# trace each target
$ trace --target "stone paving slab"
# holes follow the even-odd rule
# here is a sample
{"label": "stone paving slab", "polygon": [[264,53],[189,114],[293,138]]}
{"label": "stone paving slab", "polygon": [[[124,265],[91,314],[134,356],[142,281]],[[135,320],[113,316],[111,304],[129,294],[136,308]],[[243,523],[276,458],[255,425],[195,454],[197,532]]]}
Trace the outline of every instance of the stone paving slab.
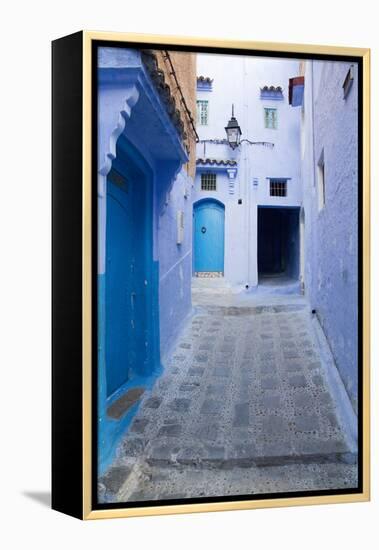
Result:
{"label": "stone paving slab", "polygon": [[[231,470],[252,468],[251,479],[257,481],[257,468],[282,467],[291,472],[298,468],[294,483],[302,466],[308,464],[303,472],[311,472],[310,463],[329,466],[320,472],[326,488],[331,482],[325,474],[333,463],[340,466],[341,480],[333,482],[344,486],[343,472],[347,472],[347,480],[353,479],[354,459],[338,420],[338,415],[325,379],[307,308],[300,304],[279,304],[272,307],[238,307],[206,306],[199,308],[184,332],[165,368],[164,372],[151,391],[144,393],[135,419],[119,448],[114,466],[136,464],[143,470],[169,468],[171,488],[175,487],[176,471],[177,466],[205,469],[213,479],[213,470],[228,471],[227,478],[237,494],[241,482],[231,483]],[[164,490],[147,485],[145,490],[159,496],[160,490],[167,494],[171,493],[166,485]]]}
{"label": "stone paving slab", "polygon": [[233,470],[221,472],[213,468],[200,470],[194,465],[183,464],[165,474],[168,470],[155,466],[141,472],[140,477],[132,488],[126,484],[120,489],[117,500],[134,502],[150,500],[170,500],[190,498],[233,496],[243,495],[276,494],[285,492],[326,490],[356,488],[356,469],[355,465],[326,463],[327,464],[289,464],[277,466],[249,467],[237,466]]}
{"label": "stone paving slab", "polygon": [[131,388],[108,407],[107,412],[108,416],[113,419],[117,420],[121,418],[135,403],[137,403],[140,398],[143,394],[145,390],[144,388]]}

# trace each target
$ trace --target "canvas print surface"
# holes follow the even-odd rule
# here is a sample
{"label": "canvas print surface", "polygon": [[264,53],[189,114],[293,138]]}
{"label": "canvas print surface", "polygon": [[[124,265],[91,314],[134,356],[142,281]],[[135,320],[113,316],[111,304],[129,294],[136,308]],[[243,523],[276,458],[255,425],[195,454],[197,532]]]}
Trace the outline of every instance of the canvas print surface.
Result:
{"label": "canvas print surface", "polygon": [[359,482],[358,423],[359,404],[358,259],[359,154],[358,125],[358,64],[347,61],[214,53],[100,46],[97,50],[97,160],[98,164],[97,233],[97,500],[99,504],[191,502],[195,500],[324,493],[357,489]]}

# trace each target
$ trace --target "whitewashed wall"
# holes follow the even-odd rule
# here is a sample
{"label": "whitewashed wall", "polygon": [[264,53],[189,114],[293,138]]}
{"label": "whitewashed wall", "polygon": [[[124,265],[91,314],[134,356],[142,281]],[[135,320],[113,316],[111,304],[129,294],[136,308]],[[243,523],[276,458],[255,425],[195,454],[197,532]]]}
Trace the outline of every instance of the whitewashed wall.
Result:
{"label": "whitewashed wall", "polygon": [[[234,104],[234,112],[242,131],[241,139],[253,141],[265,141],[274,143],[273,149],[243,142],[235,152],[227,145],[205,143],[198,145],[197,156],[201,158],[230,159],[238,161],[238,173],[233,194],[229,193],[228,179],[225,171],[218,176],[218,191],[214,193],[200,191],[200,171],[213,168],[199,166],[195,186],[195,201],[208,196],[217,198],[225,204],[225,279],[233,285],[256,286],[258,282],[257,267],[257,206],[302,206],[302,192],[300,180],[300,109],[288,105],[288,83],[290,78],[298,75],[299,62],[295,60],[204,54],[198,56],[197,74],[214,79],[212,91],[198,91],[198,99],[209,100],[209,120],[207,126],[197,125],[200,139],[222,139],[226,137],[225,127],[231,115],[232,103]],[[269,177],[274,178],[289,178],[287,186],[288,192],[287,197],[270,197],[269,192]],[[282,86],[284,100],[261,100],[259,89],[266,85]],[[275,107],[278,111],[278,129],[266,129],[264,123],[264,107]],[[238,199],[242,199],[242,204],[238,204]]]}

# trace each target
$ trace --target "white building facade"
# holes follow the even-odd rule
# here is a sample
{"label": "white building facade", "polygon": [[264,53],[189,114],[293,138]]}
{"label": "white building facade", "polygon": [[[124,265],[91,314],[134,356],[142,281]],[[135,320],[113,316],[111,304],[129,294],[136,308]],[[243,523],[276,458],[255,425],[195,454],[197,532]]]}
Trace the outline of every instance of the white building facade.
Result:
{"label": "white building facade", "polygon": [[[194,236],[193,271],[196,276],[224,276],[226,282],[237,288],[254,288],[264,276],[282,276],[298,281],[302,280],[302,243],[300,226],[302,199],[300,176],[300,109],[293,108],[288,101],[288,80],[298,74],[299,64],[298,60],[204,54],[198,55],[197,66],[198,78],[197,93],[198,111],[197,130],[200,140],[197,146],[197,167],[194,198]],[[211,260],[209,270],[206,263],[212,256],[211,244],[202,248],[201,239],[207,235],[207,219],[202,213],[197,224],[197,211],[201,205],[212,205],[212,201],[224,213],[220,231],[224,233],[213,240],[217,249],[223,246],[223,262],[214,274]],[[242,132],[240,145],[234,149],[225,141],[226,135],[225,128],[233,112]]]}

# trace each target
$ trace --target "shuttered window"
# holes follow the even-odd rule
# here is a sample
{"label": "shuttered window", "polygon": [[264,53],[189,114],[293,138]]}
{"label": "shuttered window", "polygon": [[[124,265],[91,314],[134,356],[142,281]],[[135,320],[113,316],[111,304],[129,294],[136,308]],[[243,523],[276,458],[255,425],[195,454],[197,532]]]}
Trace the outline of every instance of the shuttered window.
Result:
{"label": "shuttered window", "polygon": [[277,109],[273,108],[264,108],[264,120],[265,128],[272,129],[277,129],[278,124],[278,120]]}
{"label": "shuttered window", "polygon": [[197,123],[200,125],[206,125],[208,124],[209,114],[209,102],[206,100],[197,100]]}

